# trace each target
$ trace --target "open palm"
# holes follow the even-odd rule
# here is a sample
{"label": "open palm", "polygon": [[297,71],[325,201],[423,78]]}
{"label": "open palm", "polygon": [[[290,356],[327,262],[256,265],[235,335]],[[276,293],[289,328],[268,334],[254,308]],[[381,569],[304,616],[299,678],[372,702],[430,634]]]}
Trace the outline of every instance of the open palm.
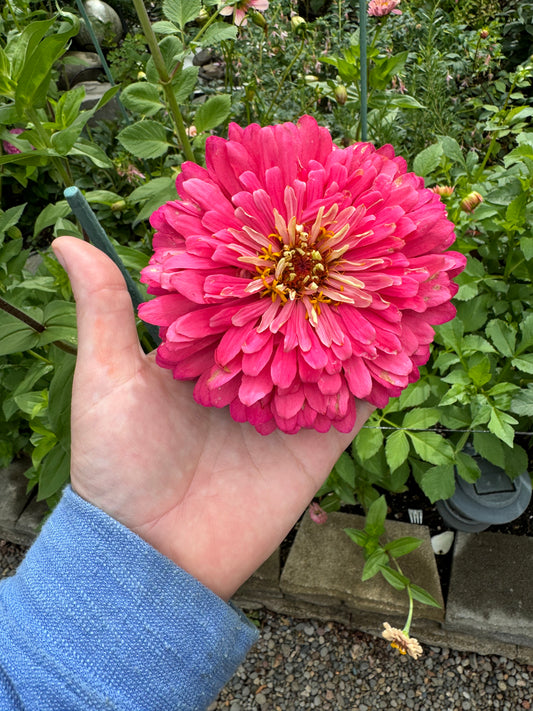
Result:
{"label": "open palm", "polygon": [[272,552],[282,540],[325,479],[337,458],[357,433],[373,409],[367,402],[359,402],[357,421],[353,431],[346,435],[333,430],[326,434],[304,430],[293,436],[277,431],[267,436],[259,435],[251,425],[235,423],[226,409],[204,408],[192,399],[193,384],[174,381],[171,372],[156,365],[153,355],[145,355],[139,346],[130,298],[119,270],[102,252],[76,238],[62,237],[54,242],[54,249],[69,273],[77,303],[79,346],[72,400],[72,487],[77,493],[128,527],[226,600]]}

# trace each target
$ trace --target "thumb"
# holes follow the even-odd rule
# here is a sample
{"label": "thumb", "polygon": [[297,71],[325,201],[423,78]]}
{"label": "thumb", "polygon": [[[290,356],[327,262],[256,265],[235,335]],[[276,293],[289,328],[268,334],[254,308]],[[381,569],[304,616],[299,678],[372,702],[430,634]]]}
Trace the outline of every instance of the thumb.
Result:
{"label": "thumb", "polygon": [[51,244],[58,260],[65,268],[70,279],[76,303],[78,331],[78,367],[88,366],[94,372],[98,372],[102,367],[109,375],[113,375],[118,379],[127,378],[136,370],[142,353],[138,339],[132,303],[123,278],[117,266],[101,251],[92,245],[75,237],[59,237]]}

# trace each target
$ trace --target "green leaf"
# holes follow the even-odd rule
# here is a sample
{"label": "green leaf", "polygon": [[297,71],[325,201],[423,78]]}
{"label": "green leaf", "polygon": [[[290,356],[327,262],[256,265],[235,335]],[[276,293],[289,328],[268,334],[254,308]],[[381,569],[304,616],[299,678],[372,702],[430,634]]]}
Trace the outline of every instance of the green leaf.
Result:
{"label": "green leaf", "polygon": [[237,27],[233,24],[227,24],[223,22],[216,22],[209,27],[199,41],[201,46],[206,47],[210,47],[223,41],[234,40],[237,36]]}
{"label": "green leaf", "polygon": [[57,444],[44,459],[38,470],[39,480],[37,499],[38,501],[45,500],[62,489],[68,481],[70,476],[70,456],[61,445]]}
{"label": "green leaf", "polygon": [[533,345],[533,313],[529,313],[526,317],[521,320],[520,326],[521,336],[522,336],[518,351],[520,353],[529,348]]}
{"label": "green leaf", "polygon": [[66,451],[70,451],[70,421],[72,386],[73,375],[76,362],[76,358],[72,355],[61,352],[57,355],[55,372],[50,385],[49,396],[49,415],[51,428]]}
{"label": "green leaf", "polygon": [[485,358],[468,369],[468,375],[476,387],[480,388],[491,380],[492,377],[490,361],[485,356]]}
{"label": "green leaf", "polygon": [[473,445],[476,451],[482,458],[486,459],[493,464],[503,469],[505,466],[504,446],[501,440],[494,435],[489,433],[476,432],[473,436]]}
{"label": "green leaf", "polygon": [[355,481],[355,465],[353,459],[345,452],[343,452],[333,468],[339,476],[351,487],[354,487]]}
{"label": "green leaf", "polygon": [[398,400],[399,405],[401,410],[410,408],[422,404],[429,398],[431,391],[429,383],[426,381],[421,380],[411,384],[403,391]]}
{"label": "green leaf", "polygon": [[48,204],[40,213],[35,221],[34,228],[34,238],[38,236],[40,232],[50,226],[55,224],[58,219],[62,217],[66,217],[71,213],[71,209],[66,200],[62,200],[55,204]]}
{"label": "green leaf", "polygon": [[516,331],[512,326],[501,320],[496,320],[496,319],[489,322],[486,327],[486,333],[491,339],[498,351],[503,355],[511,358],[515,353],[516,339]]}
{"label": "green leaf", "polygon": [[513,447],[514,433],[513,424],[518,424],[518,420],[507,413],[495,407],[492,407],[490,419],[488,425],[489,430],[497,436],[510,447]]}
{"label": "green leaf", "polygon": [[520,416],[533,417],[533,384],[529,382],[528,387],[521,390],[520,392],[513,396],[511,406],[511,411]]}
{"label": "green leaf", "polygon": [[85,193],[85,198],[89,204],[102,204],[110,206],[123,198],[120,195],[111,191],[105,190],[96,190]]}
{"label": "green leaf", "polygon": [[39,335],[39,344],[44,345],[57,340],[67,341],[71,343],[75,344],[77,339],[76,318],[76,308],[74,303],[63,301],[52,301],[45,306],[43,314],[43,323],[45,326],[45,331]]}
{"label": "green leaf", "polygon": [[384,526],[387,510],[387,505],[385,496],[380,496],[369,507],[366,517],[365,531],[373,538],[378,538],[385,532],[385,524]]}
{"label": "green leaf", "polygon": [[464,452],[458,452],[456,455],[456,467],[458,475],[467,482],[472,484],[480,477],[481,473],[478,465],[472,457]]}
{"label": "green leaf", "polygon": [[519,370],[529,374],[533,374],[533,354],[527,354],[525,355],[521,355],[516,357],[511,360],[511,364]]}
{"label": "green leaf", "polygon": [[198,132],[202,132],[210,130],[216,127],[225,121],[231,110],[231,96],[224,94],[220,94],[209,98],[205,103],[199,106],[194,117],[194,122]]}
{"label": "green leaf", "polygon": [[430,467],[423,475],[420,482],[420,485],[423,491],[433,504],[438,500],[451,498],[455,490],[455,475],[453,465],[447,464]]}
{"label": "green leaf", "polygon": [[368,459],[378,452],[383,444],[383,431],[378,427],[363,427],[356,437],[353,443],[352,448],[362,460]]}
{"label": "green leaf", "polygon": [[517,477],[528,471],[528,453],[523,448],[516,444],[512,448],[504,447],[504,454],[505,464],[504,469],[507,475],[512,479]]}
{"label": "green leaf", "polygon": [[163,0],[163,12],[167,20],[169,20],[177,25],[181,29],[183,29],[187,23],[195,19],[199,14],[202,7],[201,0]]}
{"label": "green leaf", "polygon": [[414,537],[401,537],[385,545],[384,550],[388,552],[393,558],[398,558],[411,552],[419,548],[422,543],[421,539]]}
{"label": "green leaf", "polygon": [[15,396],[14,395],[14,400],[19,409],[26,414],[32,419],[38,416],[39,413],[48,406],[47,391],[42,391],[40,392],[33,392],[21,393]]}
{"label": "green leaf", "polygon": [[29,326],[13,316],[4,311],[0,311],[0,356],[6,355],[23,351],[33,348],[38,344],[39,338],[39,334]]}
{"label": "green leaf", "polygon": [[380,566],[380,571],[387,582],[393,587],[397,590],[402,590],[406,588],[409,583],[409,579],[397,571],[391,568],[387,565]]}
{"label": "green leaf", "polygon": [[364,566],[361,578],[363,582],[375,576],[380,571],[381,567],[386,565],[388,561],[388,557],[384,551],[378,548],[368,558]]}
{"label": "green leaf", "polygon": [[459,164],[465,166],[465,160],[460,146],[458,142],[453,138],[449,136],[443,136],[440,140],[445,156],[454,162]]}
{"label": "green leaf", "polygon": [[438,608],[442,607],[440,603],[428,592],[419,586],[411,583],[409,587],[410,587],[411,594],[414,599],[426,605]]}
{"label": "green leaf", "polygon": [[344,531],[349,537],[352,541],[361,547],[365,547],[369,539],[368,535],[365,531],[357,529],[349,528],[345,528]]}
{"label": "green leaf", "polygon": [[434,144],[423,150],[414,158],[413,169],[415,173],[423,177],[429,176],[439,165],[444,152],[441,142]]}
{"label": "green leaf", "polygon": [[174,23],[167,21],[158,21],[153,23],[152,24],[152,30],[157,34],[161,34],[165,35],[172,34],[176,33],[179,29]]}
{"label": "green leaf", "polygon": [[125,107],[146,116],[152,116],[165,106],[161,101],[159,89],[156,85],[148,82],[136,82],[126,87],[121,94],[121,100]]}
{"label": "green leaf", "polygon": [[527,201],[528,201],[528,196],[526,192],[522,192],[522,193],[512,200],[512,201],[508,206],[506,212],[506,220],[511,224],[518,227],[522,226],[525,221]]}
{"label": "green leaf", "polygon": [[17,206],[12,207],[4,211],[0,210],[0,238],[13,226],[17,224],[25,208],[27,203]]}
{"label": "green leaf", "polygon": [[195,88],[198,76],[199,67],[193,66],[182,69],[179,73],[175,82],[173,82],[173,89],[176,100],[179,104],[184,103],[188,100]]}
{"label": "green leaf", "polygon": [[408,434],[415,449],[420,458],[435,465],[448,465],[454,460],[454,454],[450,443],[439,434],[434,432],[424,432],[408,431]]}
{"label": "green leaf", "polygon": [[396,430],[386,439],[385,448],[385,452],[387,463],[391,471],[396,470],[399,466],[405,462],[409,454],[410,447],[405,430]]}
{"label": "green leaf", "polygon": [[402,422],[402,426],[407,429],[426,429],[435,425],[439,419],[439,411],[435,408],[417,408],[407,412]]}
{"label": "green leaf", "polygon": [[520,248],[524,256],[527,261],[533,259],[533,237],[524,236],[520,238]]}
{"label": "green leaf", "polygon": [[101,148],[95,144],[84,139],[78,139],[69,152],[68,155],[77,155],[87,157],[96,166],[100,168],[109,169],[114,167],[112,162]]}
{"label": "green leaf", "polygon": [[166,153],[170,145],[167,139],[167,132],[164,126],[152,120],[145,120],[130,125],[121,130],[117,136],[120,143],[135,156],[141,158],[156,158]]}

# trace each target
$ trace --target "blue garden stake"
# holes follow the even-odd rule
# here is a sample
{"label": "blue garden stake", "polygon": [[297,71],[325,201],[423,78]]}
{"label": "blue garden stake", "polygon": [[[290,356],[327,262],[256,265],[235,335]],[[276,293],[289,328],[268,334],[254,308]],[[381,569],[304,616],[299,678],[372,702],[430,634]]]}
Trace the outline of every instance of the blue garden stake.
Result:
{"label": "blue garden stake", "polygon": [[360,41],[360,58],[361,70],[360,93],[360,113],[361,141],[367,141],[367,95],[368,91],[367,80],[367,0],[360,0],[359,5],[359,19]]}
{"label": "blue garden stake", "polygon": [[[126,269],[109,238],[97,219],[84,196],[77,187],[73,186],[64,189],[64,195],[72,211],[79,221],[91,243],[102,251],[118,266],[125,280],[135,311],[143,300],[131,276]],[[152,325],[146,324],[147,329],[156,345],[160,343],[158,329]]]}

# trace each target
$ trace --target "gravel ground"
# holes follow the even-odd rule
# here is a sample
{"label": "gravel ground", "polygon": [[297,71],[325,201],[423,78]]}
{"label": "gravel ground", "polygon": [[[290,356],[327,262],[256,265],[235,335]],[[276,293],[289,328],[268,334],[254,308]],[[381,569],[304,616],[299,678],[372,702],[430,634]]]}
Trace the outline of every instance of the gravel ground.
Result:
{"label": "gravel ground", "polygon": [[[485,656],[426,646],[423,656],[416,661],[400,655],[383,640],[350,630],[338,624],[299,620],[259,610],[252,616],[261,630],[261,637],[209,711],[343,711],[413,710],[418,711],[517,711],[533,709],[533,666],[522,665],[499,656]],[[22,547],[0,540],[0,578],[13,574],[25,551]]]}

